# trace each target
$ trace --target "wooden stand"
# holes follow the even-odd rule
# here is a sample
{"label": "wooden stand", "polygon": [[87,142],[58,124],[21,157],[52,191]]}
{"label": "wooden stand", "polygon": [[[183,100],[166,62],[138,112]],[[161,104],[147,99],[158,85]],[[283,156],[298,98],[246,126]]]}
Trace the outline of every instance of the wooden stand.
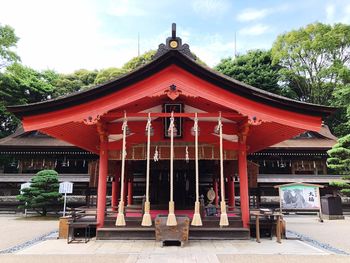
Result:
{"label": "wooden stand", "polygon": [[282,214],[280,213],[270,213],[262,214],[258,212],[252,212],[251,215],[255,216],[256,234],[256,242],[260,243],[260,217],[272,217],[274,222],[276,219],[276,234],[277,242],[280,243],[281,243],[282,235],[282,224],[281,222],[282,218]]}
{"label": "wooden stand", "polygon": [[67,239],[68,237],[69,225],[68,227],[69,220],[72,218],[68,217],[60,217],[59,220],[59,239]]}
{"label": "wooden stand", "polygon": [[165,242],[170,241],[176,241],[181,242],[181,246],[186,242],[188,241],[189,237],[189,231],[190,219],[186,216],[176,216],[177,224],[178,225],[172,226],[167,226],[166,223],[167,219],[167,215],[158,215],[155,220],[155,228],[156,240],[162,242],[162,246]]}

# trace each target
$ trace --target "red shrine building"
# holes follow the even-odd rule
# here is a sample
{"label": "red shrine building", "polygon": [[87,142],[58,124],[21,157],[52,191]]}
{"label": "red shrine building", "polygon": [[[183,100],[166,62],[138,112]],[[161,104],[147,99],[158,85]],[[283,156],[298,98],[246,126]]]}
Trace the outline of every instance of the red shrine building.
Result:
{"label": "red shrine building", "polygon": [[[138,191],[137,195],[147,195],[139,219],[139,226],[151,227],[156,213],[166,213],[168,225],[176,225],[176,214],[187,213],[192,219],[192,225],[199,228],[206,225],[206,219],[199,211],[199,196],[214,193],[213,204],[218,208],[217,227],[230,227],[233,218],[241,223],[241,229],[248,229],[250,217],[249,196],[249,187],[254,181],[254,165],[247,161],[247,154],[251,155],[306,132],[317,132],[321,130],[322,118],[334,113],[334,108],[300,102],[267,92],[235,80],[197,63],[187,44],[183,44],[173,27],[172,37],[167,38],[166,43],[160,45],[153,61],[123,76],[88,90],[51,100],[27,105],[13,106],[7,109],[21,119],[25,131],[37,131],[81,148],[99,156],[98,166],[97,211],[97,231],[102,230],[110,223],[108,209],[114,210],[113,225],[116,230],[128,226],[128,205],[132,205],[134,192]],[[107,176],[113,175],[111,207],[106,206]],[[239,206],[235,207],[235,195],[240,195]],[[142,178],[143,185],[138,185],[137,178]],[[239,185],[239,192],[235,191],[235,184]]]}

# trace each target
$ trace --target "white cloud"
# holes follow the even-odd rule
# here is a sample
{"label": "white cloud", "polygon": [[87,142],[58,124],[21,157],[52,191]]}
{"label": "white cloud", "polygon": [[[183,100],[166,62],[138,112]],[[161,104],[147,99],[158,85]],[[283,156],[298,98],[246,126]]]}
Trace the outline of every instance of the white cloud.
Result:
{"label": "white cloud", "polygon": [[138,7],[137,1],[119,0],[117,1],[110,1],[107,9],[107,13],[111,15],[120,17],[123,16],[143,16],[147,15],[147,12],[143,9]]}
{"label": "white cloud", "polygon": [[195,12],[200,15],[209,16],[216,16],[221,15],[227,12],[228,12],[229,8],[231,5],[229,1],[227,0],[196,0],[192,2],[192,7]]}
{"label": "white cloud", "polygon": [[269,9],[259,9],[261,10],[253,9],[246,9],[239,13],[236,20],[243,22],[251,21],[263,18],[267,16],[270,12]]}
{"label": "white cloud", "polygon": [[239,30],[239,34],[241,35],[250,36],[256,36],[261,35],[269,31],[270,30],[270,26],[262,24],[257,24],[249,27],[245,27]]}
{"label": "white cloud", "polygon": [[331,21],[329,22],[333,21],[335,12],[335,6],[331,4],[327,5],[325,9],[326,13],[326,17],[327,21]]}
{"label": "white cloud", "polygon": [[346,1],[342,0],[334,0],[331,2],[324,6],[325,15],[325,19],[327,23],[342,23],[349,24],[350,22],[350,3]]}
{"label": "white cloud", "polygon": [[78,0],[45,1],[46,0],[28,1],[12,0],[2,4],[0,11],[0,22],[4,24],[8,24],[15,28],[16,35],[20,37],[17,47],[17,52],[21,58],[23,63],[38,70],[43,69],[53,69],[58,71],[67,73],[82,68],[93,69],[97,69],[109,67],[117,67],[122,65],[131,58],[137,55],[137,35],[133,38],[121,37],[117,35],[109,36],[101,33],[101,22],[98,16],[96,3],[91,1]]}
{"label": "white cloud", "polygon": [[219,35],[213,35],[201,36],[202,41],[200,41],[200,44],[194,44],[190,45],[191,51],[193,52],[202,60],[209,66],[212,67],[218,64],[222,58],[230,56],[234,56],[234,46],[235,44],[233,39],[226,41]]}
{"label": "white cloud", "polygon": [[287,4],[283,4],[275,7],[269,8],[258,9],[250,8],[244,9],[237,15],[236,19],[241,22],[248,22],[257,20],[262,19],[268,16],[269,15],[280,12],[284,12],[288,10],[290,10],[291,7]]}

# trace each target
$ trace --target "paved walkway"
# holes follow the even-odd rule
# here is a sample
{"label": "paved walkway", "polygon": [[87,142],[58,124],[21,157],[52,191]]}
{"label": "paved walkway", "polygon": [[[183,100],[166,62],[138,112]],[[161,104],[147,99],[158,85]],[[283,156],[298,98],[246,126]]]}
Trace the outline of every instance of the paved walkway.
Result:
{"label": "paved walkway", "polygon": [[[283,240],[281,245],[274,240],[265,239],[259,244],[253,240],[243,241],[191,241],[182,248],[178,247],[160,247],[159,243],[152,241],[100,241],[92,240],[87,243],[79,243],[67,244],[65,240],[52,239],[43,241],[24,248],[13,254],[0,255],[0,263],[17,262],[35,263],[48,262],[52,263],[61,262],[69,263],[82,262],[86,263],[111,262],[145,263],[152,262],[162,263],[169,262],[213,263],[224,262],[285,262],[299,263],[304,262],[331,263],[350,262],[350,256],[338,255],[336,251],[313,246],[311,242],[304,242],[297,240]],[[350,217],[343,221],[326,221],[322,224],[317,222],[317,218],[308,216],[286,216],[287,228],[316,240],[320,243],[326,243],[350,253],[349,226]],[[19,220],[12,216],[0,216],[0,250],[29,241],[42,235],[57,229],[58,221]]]}
{"label": "paved walkway", "polygon": [[[145,262],[168,263],[180,262],[187,263],[202,263],[201,258],[196,258],[195,256],[184,259],[180,259],[180,255],[175,257],[164,257],[154,256],[144,260],[138,259],[138,255],[117,255],[119,256],[114,255],[44,255],[40,256],[36,255],[0,255],[0,263],[48,263],[46,262],[54,263],[82,263],[80,262],[89,263],[139,263]],[[329,256],[309,255],[310,256],[290,255],[217,255],[216,257],[219,261],[210,261],[214,263],[218,262],[227,263],[239,262],[240,263],[257,263],[255,262],[264,263],[304,263],[302,262],[311,263],[349,263],[349,258],[345,256],[337,256],[333,255]]]}
{"label": "paved walkway", "polygon": [[26,242],[43,235],[58,229],[58,220],[43,220],[37,217],[33,218],[28,217],[28,218],[16,215],[0,215],[0,251],[4,250],[22,243]]}
{"label": "paved walkway", "polygon": [[116,241],[97,241],[93,240],[87,243],[77,243],[67,244],[65,240],[47,240],[40,243],[17,252],[17,254],[106,254],[136,254],[143,258],[147,258],[152,255],[177,257],[177,255],[188,256],[195,254],[203,257],[204,263],[206,258],[209,260],[211,255],[220,254],[275,254],[326,255],[330,254],[329,252],[313,247],[303,242],[296,240],[283,240],[282,244],[277,243],[275,240],[263,239],[260,244],[252,240],[214,241],[213,240],[197,241],[190,241],[182,247],[170,246],[172,247],[161,247],[159,242],[145,240],[141,241],[130,240]]}

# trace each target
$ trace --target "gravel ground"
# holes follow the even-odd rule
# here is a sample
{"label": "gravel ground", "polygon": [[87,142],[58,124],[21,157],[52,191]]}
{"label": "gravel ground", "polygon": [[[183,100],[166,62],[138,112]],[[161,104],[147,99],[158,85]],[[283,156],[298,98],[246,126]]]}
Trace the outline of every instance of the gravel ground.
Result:
{"label": "gravel ground", "polygon": [[344,252],[350,255],[350,217],[346,215],[345,220],[324,220],[324,223],[319,222],[316,216],[291,215],[283,217],[287,223],[287,230],[289,230],[300,235],[302,240],[309,241],[315,245],[318,246],[318,245],[326,249],[334,252],[338,254],[343,254],[340,252]]}
{"label": "gravel ground", "polygon": [[0,215],[0,231],[1,235],[0,242],[0,253],[9,249],[17,246],[22,245],[27,242],[37,242],[40,237],[42,238],[48,234],[58,230],[58,220],[43,220],[37,217],[29,217],[25,218],[21,216],[10,215]]}

